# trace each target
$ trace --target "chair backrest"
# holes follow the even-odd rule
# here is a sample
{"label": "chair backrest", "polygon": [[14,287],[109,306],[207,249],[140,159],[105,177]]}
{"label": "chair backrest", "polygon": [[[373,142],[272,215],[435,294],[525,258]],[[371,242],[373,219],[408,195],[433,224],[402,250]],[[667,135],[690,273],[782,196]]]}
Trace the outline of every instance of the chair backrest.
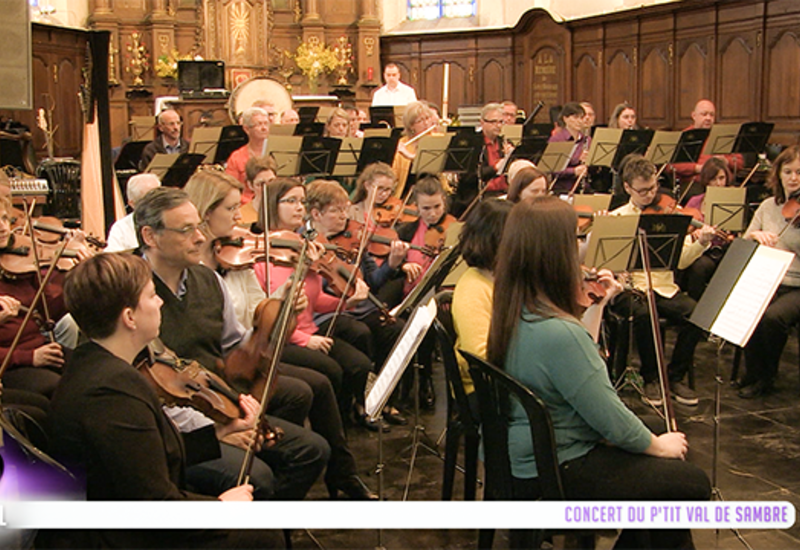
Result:
{"label": "chair backrest", "polygon": [[[465,351],[459,350],[469,363],[472,377],[478,394],[487,476],[487,492],[490,484],[499,483],[500,497],[494,499],[512,499],[511,490],[512,481],[508,445],[509,396],[516,398],[522,405],[528,417],[543,500],[564,500],[564,493],[559,470],[554,433],[549,413],[544,402],[528,388],[502,370],[480,358]],[[489,474],[494,471],[496,477],[494,482]]]}

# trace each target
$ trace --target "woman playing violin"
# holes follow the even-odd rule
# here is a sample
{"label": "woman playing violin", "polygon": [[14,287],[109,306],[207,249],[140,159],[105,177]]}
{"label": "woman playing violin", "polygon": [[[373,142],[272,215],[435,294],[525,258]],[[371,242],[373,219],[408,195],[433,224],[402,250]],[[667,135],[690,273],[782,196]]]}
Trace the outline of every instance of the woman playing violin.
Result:
{"label": "woman playing violin", "polygon": [[785,346],[790,328],[800,320],[800,258],[800,230],[796,223],[798,207],[796,198],[800,191],[800,148],[796,145],[786,149],[776,159],[767,180],[773,196],[763,201],[757,210],[744,236],[762,245],[792,252],[796,254],[780,286],[745,348],[747,374],[740,382],[739,396],[743,398],[753,398],[772,392],[782,352]]}
{"label": "woman playing violin", "polygon": [[[187,183],[185,190],[196,207],[202,220],[201,228],[207,239],[202,251],[204,264],[215,269],[223,278],[233,302],[238,320],[247,328],[252,327],[255,309],[266,296],[252,268],[229,270],[223,270],[214,256],[218,238],[230,236],[241,217],[238,208],[242,186],[237,180],[221,172],[199,171]],[[355,460],[346,440],[333,388],[328,378],[314,370],[281,363],[278,367],[279,376],[271,401],[276,400],[276,394],[282,390],[289,394],[311,395],[310,404],[306,410],[312,429],[325,438],[332,450],[325,477],[326,484],[334,498],[339,490],[352,499],[370,499],[374,498],[357,476]],[[275,414],[302,426],[306,418],[267,409],[270,414]]]}
{"label": "woman playing violin", "polygon": [[[155,290],[150,268],[143,259],[129,255],[102,254],[77,266],[65,284],[66,301],[77,323],[90,340],[78,348],[66,366],[64,375],[52,402],[51,429],[53,455],[85,476],[88,500],[212,500],[216,497],[189,492],[183,484],[186,447],[181,443],[179,434],[164,412],[155,391],[133,367],[132,362],[145,345],[159,335],[161,300]],[[190,530],[162,531],[114,531],[69,531],[67,536],[78,546],[137,547],[191,547],[214,548],[280,546],[282,537],[267,531]],[[193,449],[219,453],[218,438],[252,428],[258,409],[256,400],[244,398],[239,402],[246,413],[242,419],[196,432]],[[243,485],[224,492],[216,498],[227,501],[252,501],[253,486]],[[205,456],[193,456],[195,461],[210,458]]]}
{"label": "woman playing violin", "polygon": [[[282,358],[285,362],[313,369],[326,375],[331,382],[336,393],[342,418],[349,418],[352,408],[351,402],[355,400],[356,419],[363,425],[372,428],[367,422],[363,407],[368,374],[372,368],[370,359],[350,343],[335,333],[330,337],[319,334],[320,330],[314,321],[315,314],[334,312],[339,305],[339,299],[324,292],[321,276],[310,269],[304,281],[304,291],[309,303],[308,307],[298,314],[296,328],[289,339]],[[267,185],[270,231],[298,231],[304,226],[306,211],[305,202],[307,194],[301,182],[286,178],[278,178]],[[269,269],[270,291],[274,292],[292,273],[293,269],[270,262],[266,264],[256,264],[255,270],[263,289],[266,283],[266,269]],[[362,281],[357,281],[354,294],[344,302],[347,307],[353,307],[367,297],[369,287]],[[312,259],[317,259],[326,252],[321,244],[311,242]]]}
{"label": "woman playing violin", "polygon": [[[708,500],[711,493],[709,480],[701,469],[685,461],[689,446],[684,434],[675,432],[656,436],[621,402],[610,382],[606,366],[589,334],[578,320],[582,309],[579,305],[581,273],[575,241],[576,215],[569,205],[555,197],[540,197],[516,204],[508,217],[497,257],[491,325],[487,353],[489,361],[520,381],[544,401],[552,418],[558,444],[557,456],[566,498],[572,500]],[[542,496],[528,418],[519,403],[511,401],[508,440],[515,499],[534,500]],[[650,532],[654,548],[692,548],[691,534],[687,529]],[[623,532],[616,547],[639,547],[631,532]]]}
{"label": "woman playing violin", "polygon": [[[9,369],[4,373],[3,380],[5,387],[32,391],[50,398],[58,382],[64,361],[64,346],[71,348],[77,344],[77,332],[70,317],[66,315],[62,289],[64,272],[55,270],[43,295],[51,321],[58,322],[55,326],[56,341],[52,341],[42,332],[42,328],[32,321],[25,326],[17,347],[13,352]],[[24,306],[30,306],[39,287],[32,250],[22,257],[12,252],[21,241],[30,242],[19,230],[11,231],[9,216],[11,205],[7,198],[0,198],[0,205],[0,296],[7,296]],[[0,360],[4,359],[15,336],[22,324],[23,316],[18,314],[13,316],[8,315],[5,322],[0,325]],[[74,232],[67,236],[74,241],[78,258],[87,258],[92,254],[80,241],[82,233]],[[39,313],[44,311],[41,300],[36,309]],[[24,273],[10,272],[19,270],[21,265]],[[3,267],[7,259],[11,267]],[[48,254],[52,255],[53,250],[50,246]],[[42,275],[47,270],[42,265]]]}

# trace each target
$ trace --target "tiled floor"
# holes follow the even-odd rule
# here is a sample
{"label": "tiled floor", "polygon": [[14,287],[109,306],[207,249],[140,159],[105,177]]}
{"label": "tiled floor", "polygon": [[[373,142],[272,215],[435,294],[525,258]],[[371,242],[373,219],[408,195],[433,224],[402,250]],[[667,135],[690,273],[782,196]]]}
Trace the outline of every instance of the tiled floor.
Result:
{"label": "tiled floor", "polygon": [[[717,486],[726,500],[785,500],[800,506],[800,385],[797,340],[792,337],[783,357],[776,393],[765,398],[746,401],[738,398],[726,379],[721,392],[721,436]],[[689,459],[705,469],[710,477],[713,451],[714,375],[716,347],[709,343],[701,343],[696,354],[696,386],[702,400],[697,407],[675,406],[680,429],[688,435],[691,446]],[[383,531],[381,540],[386,548],[476,548],[477,532],[465,530]],[[398,453],[410,443],[410,428],[394,427],[384,438],[384,454],[386,461],[384,497],[389,500],[401,500],[408,465]],[[417,462],[410,489],[410,500],[439,500],[441,491],[442,465],[440,459],[423,452]],[[312,533],[325,548],[374,548],[378,542],[378,532],[367,530],[319,530]],[[800,548],[800,525],[783,531],[769,530],[745,530],[742,534],[751,547],[764,550]],[[372,473],[377,461],[378,435],[354,428],[349,436],[365,480],[374,490],[378,483]],[[422,421],[431,437],[437,439],[443,428],[445,408],[443,375],[439,364],[434,375],[437,396],[436,411],[423,413]],[[697,548],[746,548],[729,531],[717,533],[712,530],[696,530],[693,535]],[[292,538],[296,548],[314,548],[315,544],[306,533],[297,530]],[[733,348],[726,346],[723,350],[721,364],[726,378],[732,366]],[[629,389],[622,395],[634,410],[643,412],[647,409]],[[327,497],[321,482],[312,491],[310,499],[322,499]],[[495,540],[495,548],[507,548],[507,536],[501,530]],[[457,475],[455,500],[462,498],[463,478]],[[603,541],[606,548],[611,541]]]}

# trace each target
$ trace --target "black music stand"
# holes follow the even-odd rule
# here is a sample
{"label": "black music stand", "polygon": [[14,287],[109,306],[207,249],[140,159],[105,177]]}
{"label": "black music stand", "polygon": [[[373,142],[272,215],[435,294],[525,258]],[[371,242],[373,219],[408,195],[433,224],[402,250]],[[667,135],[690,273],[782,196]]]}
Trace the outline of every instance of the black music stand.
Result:
{"label": "black music stand", "polygon": [[774,123],[762,122],[751,122],[742,124],[733,147],[733,152],[743,154],[751,153],[758,154],[763,152],[774,128]]}
{"label": "black music stand", "polygon": [[478,165],[482,149],[484,145],[483,135],[475,132],[474,128],[472,132],[460,132],[453,135],[445,153],[446,157],[442,172],[452,172],[460,174],[473,173],[478,169]]}
{"label": "black music stand", "polygon": [[387,124],[391,127],[395,127],[395,114],[394,107],[390,106],[370,106],[369,108],[370,120],[371,124],[375,125],[383,122]]}
{"label": "black music stand", "polygon": [[114,164],[114,168],[118,171],[127,170],[131,170],[138,171],[138,166],[141,159],[144,148],[151,142],[148,141],[129,141],[123,145]]}
{"label": "black music stand", "polygon": [[321,136],[324,132],[324,123],[314,122],[302,122],[302,121],[296,125],[294,131],[294,136]]}
{"label": "black music stand", "polygon": [[640,129],[638,130],[624,130],[611,166],[615,171],[619,172],[621,163],[625,157],[631,154],[639,154],[644,155],[652,141],[655,131],[648,129]]}
{"label": "black music stand", "polygon": [[[691,216],[675,214],[650,214],[640,216],[638,228],[644,230],[646,237],[648,255],[651,271],[673,271],[677,270],[683,246],[691,220]],[[629,271],[636,270],[642,270],[642,259],[636,247],[633,247],[634,252],[629,265]]]}
{"label": "black music stand", "polygon": [[693,128],[682,132],[680,139],[675,149],[671,163],[696,163],[700,156],[710,131],[709,129],[697,129]]}
{"label": "black music stand", "polygon": [[357,173],[361,173],[365,167],[376,162],[382,162],[391,165],[393,162],[397,147],[398,139],[394,137],[370,137],[364,139],[358,160]]}
{"label": "black music stand", "polygon": [[183,188],[189,179],[195,172],[205,159],[205,155],[194,153],[184,153],[179,155],[173,164],[161,178],[161,182],[162,186],[169,187]]}
{"label": "black music stand", "polygon": [[233,151],[240,148],[248,143],[249,139],[242,127],[238,125],[230,125],[222,128],[217,146],[216,152],[213,160],[214,164],[222,164],[226,162]]}
{"label": "black music stand", "polygon": [[332,173],[341,145],[341,140],[336,138],[329,138],[314,136],[304,136],[299,154],[299,162],[298,175],[311,176],[327,176]]}
{"label": "black music stand", "polygon": [[320,106],[302,106],[297,109],[300,123],[313,123],[315,122],[320,109]]}

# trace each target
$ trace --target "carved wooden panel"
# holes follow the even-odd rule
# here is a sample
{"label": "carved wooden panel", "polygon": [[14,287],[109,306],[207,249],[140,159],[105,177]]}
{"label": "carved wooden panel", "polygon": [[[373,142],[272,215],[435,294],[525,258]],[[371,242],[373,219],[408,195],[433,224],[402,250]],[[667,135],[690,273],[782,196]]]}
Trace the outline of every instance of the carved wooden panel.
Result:
{"label": "carved wooden panel", "polygon": [[755,32],[720,38],[720,46],[718,76],[718,83],[717,120],[721,122],[731,121],[752,120],[758,119],[759,103],[760,71],[761,67],[760,58],[760,48],[756,48],[757,36]]}
{"label": "carved wooden panel", "polygon": [[[602,57],[602,50],[583,51],[575,54],[573,73],[574,92],[571,97],[578,98],[582,101],[587,101],[595,105],[596,112],[603,103],[602,66],[599,61]],[[597,122],[602,122],[599,118]]]}
{"label": "carved wooden panel", "polygon": [[678,45],[677,66],[677,108],[676,119],[680,130],[690,122],[690,115],[697,101],[704,98],[713,98],[712,81],[710,76],[713,66],[707,38],[699,40],[688,40]]}
{"label": "carved wooden panel", "polygon": [[766,88],[766,109],[765,118],[769,121],[794,118],[800,116],[800,73],[797,69],[800,65],[800,37],[797,32],[787,30],[777,35],[767,46],[767,69],[766,80],[769,84]]}
{"label": "carved wooden panel", "polygon": [[480,91],[477,98],[477,103],[501,102],[510,98],[510,90],[507,91],[505,85],[505,68],[498,60],[492,59],[483,64],[478,71],[478,76],[480,84],[479,89]]}
{"label": "carved wooden panel", "polygon": [[633,105],[639,117],[639,124],[653,128],[664,128],[670,125],[672,97],[672,48],[671,44],[642,45],[639,78],[639,87],[640,91],[638,101]]}
{"label": "carved wooden panel", "polygon": [[[438,106],[441,112],[443,93],[443,83],[444,61],[428,63],[422,70],[422,84],[417,90],[419,99],[425,99]],[[457,110],[454,106],[465,104],[467,97],[468,61],[462,59],[458,60],[448,59],[450,66],[450,80],[448,94],[448,111],[452,113]]]}
{"label": "carved wooden panel", "polygon": [[636,97],[636,59],[637,51],[635,46],[632,51],[627,48],[623,48],[606,51],[607,62],[605,68],[605,103],[610,106],[626,101],[634,104]]}
{"label": "carved wooden panel", "polygon": [[566,94],[565,85],[566,71],[564,53],[559,48],[549,45],[545,45],[534,51],[528,62],[528,71],[529,77],[527,81],[533,82],[533,95],[537,101],[542,100],[549,106],[561,104]]}

